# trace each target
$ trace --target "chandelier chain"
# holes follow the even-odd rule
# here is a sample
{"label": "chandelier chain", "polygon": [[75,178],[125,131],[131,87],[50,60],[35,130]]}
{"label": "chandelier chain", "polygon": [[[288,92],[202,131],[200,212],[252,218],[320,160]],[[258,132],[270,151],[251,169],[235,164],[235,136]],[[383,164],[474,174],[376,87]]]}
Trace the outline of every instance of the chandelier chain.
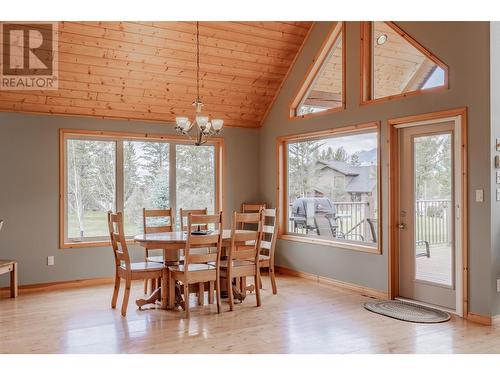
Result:
{"label": "chandelier chain", "polygon": [[200,91],[199,82],[200,60],[199,41],[199,21],[197,21],[196,24],[196,32],[197,52],[197,98],[199,102],[200,100]]}
{"label": "chandelier chain", "polygon": [[204,115],[202,112],[202,108],[203,104],[200,97],[200,44],[199,25],[199,21],[196,21],[196,81],[197,96],[196,100],[192,103],[195,108],[195,117],[193,121],[190,121],[188,117],[184,116],[180,116],[176,117],[176,131],[191,138],[190,133],[194,125],[196,125],[198,132],[196,139],[194,143],[197,147],[207,142],[207,137],[220,134],[223,126],[223,119],[210,119],[211,115]]}

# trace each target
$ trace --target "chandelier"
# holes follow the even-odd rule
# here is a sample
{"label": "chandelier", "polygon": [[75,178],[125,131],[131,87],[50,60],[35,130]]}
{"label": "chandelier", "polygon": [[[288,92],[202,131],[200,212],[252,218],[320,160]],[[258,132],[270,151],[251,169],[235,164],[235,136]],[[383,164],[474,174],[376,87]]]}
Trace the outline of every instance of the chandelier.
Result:
{"label": "chandelier", "polygon": [[203,114],[202,111],[203,104],[200,98],[200,76],[199,78],[200,66],[199,39],[199,22],[196,22],[196,26],[197,68],[196,72],[197,86],[197,96],[192,104],[195,108],[196,115],[195,116],[194,121],[190,121],[189,118],[184,116],[176,117],[176,131],[180,134],[188,136],[191,140],[191,133],[193,129],[197,129],[195,145],[199,146],[207,142],[207,137],[219,134],[222,130],[223,124],[223,119],[214,119],[210,120],[209,116]]}

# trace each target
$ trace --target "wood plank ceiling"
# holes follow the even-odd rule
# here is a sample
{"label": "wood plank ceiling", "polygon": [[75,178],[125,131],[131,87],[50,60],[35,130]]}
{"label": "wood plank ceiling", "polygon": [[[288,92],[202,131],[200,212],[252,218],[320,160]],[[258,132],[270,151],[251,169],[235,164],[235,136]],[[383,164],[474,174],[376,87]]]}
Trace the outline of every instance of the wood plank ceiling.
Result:
{"label": "wood plank ceiling", "polygon": [[[50,91],[0,91],[0,111],[29,112],[53,114],[92,116],[103,118],[111,118],[173,122],[178,115],[194,116],[194,109],[191,104],[196,95],[196,22],[59,22],[59,89]],[[204,112],[215,118],[222,118],[227,126],[244,127],[259,127],[295,56],[298,52],[311,26],[312,22],[200,22],[201,99],[205,103]]]}

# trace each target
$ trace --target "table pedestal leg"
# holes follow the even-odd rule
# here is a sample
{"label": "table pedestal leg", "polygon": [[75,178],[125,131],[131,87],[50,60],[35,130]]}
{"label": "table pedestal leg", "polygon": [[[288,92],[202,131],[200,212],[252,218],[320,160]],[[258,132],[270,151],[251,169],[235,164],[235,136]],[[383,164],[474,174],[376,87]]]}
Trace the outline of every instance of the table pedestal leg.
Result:
{"label": "table pedestal leg", "polygon": [[137,299],[136,301],[136,305],[140,308],[145,305],[148,304],[153,304],[157,301],[161,299],[161,287],[154,290],[154,291],[151,295],[144,299]]}

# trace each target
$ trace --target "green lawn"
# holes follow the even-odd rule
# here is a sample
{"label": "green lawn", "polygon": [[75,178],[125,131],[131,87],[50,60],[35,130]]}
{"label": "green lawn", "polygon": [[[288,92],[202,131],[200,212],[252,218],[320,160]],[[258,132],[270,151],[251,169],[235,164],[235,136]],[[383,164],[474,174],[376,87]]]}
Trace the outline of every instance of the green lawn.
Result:
{"label": "green lawn", "polygon": [[[90,237],[109,236],[107,220],[107,212],[86,211],[84,215],[84,237]],[[68,225],[68,238],[79,238],[80,236],[76,215],[70,215]],[[129,236],[137,234],[138,232],[136,225],[125,219],[124,226],[125,234]]]}

